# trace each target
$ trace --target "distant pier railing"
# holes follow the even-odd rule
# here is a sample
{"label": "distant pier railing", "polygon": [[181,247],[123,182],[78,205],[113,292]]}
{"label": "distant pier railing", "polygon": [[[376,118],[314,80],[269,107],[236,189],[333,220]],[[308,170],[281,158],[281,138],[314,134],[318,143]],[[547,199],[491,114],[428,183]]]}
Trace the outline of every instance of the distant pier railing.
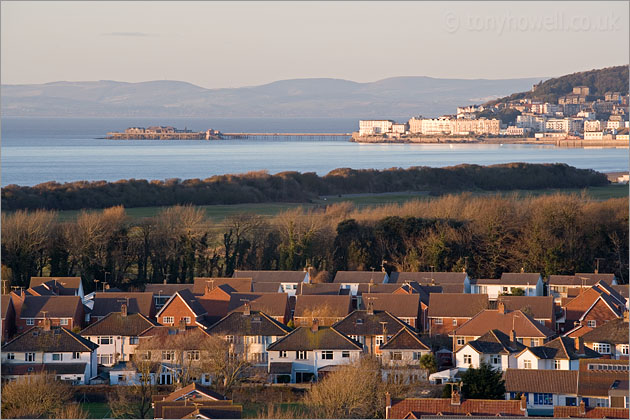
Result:
{"label": "distant pier railing", "polygon": [[276,139],[291,137],[298,137],[308,139],[313,139],[317,138],[321,139],[330,138],[340,138],[351,137],[353,133],[246,133],[243,132],[239,133],[221,133],[221,138],[242,139],[267,138],[278,138]]}

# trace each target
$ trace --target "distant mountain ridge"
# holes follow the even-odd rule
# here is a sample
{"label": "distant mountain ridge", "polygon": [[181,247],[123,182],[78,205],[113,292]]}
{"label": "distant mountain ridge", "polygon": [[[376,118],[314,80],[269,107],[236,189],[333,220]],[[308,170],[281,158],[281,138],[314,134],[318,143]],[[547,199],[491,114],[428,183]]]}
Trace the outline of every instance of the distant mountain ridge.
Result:
{"label": "distant mountain ridge", "polygon": [[58,116],[161,117],[317,117],[384,118],[406,115],[436,116],[455,113],[457,106],[483,102],[530,88],[541,78],[528,78],[493,80],[487,79],[443,79],[420,76],[388,78],[373,82],[363,83],[340,79],[320,78],[280,80],[265,85],[235,88],[208,89],[186,82],[165,80],[134,83],[111,81],[61,82],[27,85],[2,85],[2,115],[7,116]]}

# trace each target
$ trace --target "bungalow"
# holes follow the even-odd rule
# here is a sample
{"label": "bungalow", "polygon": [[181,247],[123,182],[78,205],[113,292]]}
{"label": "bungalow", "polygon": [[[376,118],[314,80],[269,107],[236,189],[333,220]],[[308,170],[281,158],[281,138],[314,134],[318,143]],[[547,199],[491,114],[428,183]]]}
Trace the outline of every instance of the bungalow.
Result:
{"label": "bungalow", "polygon": [[139,336],[150,328],[158,324],[140,313],[128,313],[126,304],[123,304],[120,312],[113,312],[82,330],[80,334],[83,337],[99,345],[97,352],[97,361],[99,365],[110,366],[114,365],[120,362],[130,361],[139,342]]}
{"label": "bungalow", "polygon": [[579,370],[579,359],[584,358],[597,358],[600,354],[586,347],[585,348],[582,338],[574,339],[566,337],[559,337],[541,346],[530,347],[524,349],[515,356],[518,369],[553,370]]}
{"label": "bungalow", "polygon": [[156,316],[159,324],[170,326],[176,326],[182,324],[192,326],[198,325],[204,327],[204,316],[207,312],[196,296],[194,296],[190,290],[184,289],[175,293],[164,305],[159,311]]}
{"label": "bungalow", "polygon": [[480,312],[488,308],[488,296],[483,294],[449,293],[431,293],[429,299],[428,317],[429,323],[429,333],[432,337],[440,335],[447,336],[459,326],[464,324]]}
{"label": "bungalow", "polygon": [[386,311],[375,311],[372,304],[368,303],[368,310],[355,310],[344,318],[333,325],[336,330],[349,337],[355,341],[363,345],[363,348],[366,353],[381,356],[381,347],[393,336],[403,329],[409,326]]}
{"label": "bungalow", "polygon": [[304,326],[311,325],[316,318],[321,326],[330,326],[346,317],[351,311],[351,297],[348,295],[341,295],[337,296],[331,295],[298,295],[296,298],[295,310],[293,315],[293,319],[296,326]]}
{"label": "bungalow", "polygon": [[481,294],[487,294],[490,300],[496,300],[499,296],[503,295],[521,293],[525,296],[544,296],[544,283],[540,273],[523,273],[503,273],[500,279],[477,279],[471,287],[472,293]]}
{"label": "bungalow", "polygon": [[347,337],[333,327],[319,327],[316,319],[311,327],[298,327],[289,334],[268,346],[269,360],[268,371],[274,383],[286,382],[295,383],[317,380],[322,369],[333,366],[346,364],[358,359],[362,352],[362,345]]}
{"label": "bungalow", "polygon": [[207,330],[208,334],[221,336],[230,344],[233,352],[246,355],[246,359],[256,367],[262,367],[267,368],[268,360],[267,346],[288,334],[291,330],[287,327],[274,319],[263,312],[249,310],[249,305],[246,304],[244,312],[235,312],[231,313],[219,321]]}
{"label": "bungalow", "polygon": [[71,382],[75,384],[89,384],[91,379],[97,375],[97,355],[96,350],[98,345],[64,328],[57,326],[52,326],[52,322],[46,318],[41,326],[35,326],[17,336],[2,346],[2,379],[14,380],[23,375],[35,372],[55,372],[57,379]]}
{"label": "bungalow", "polygon": [[611,320],[587,333],[581,337],[587,347],[599,353],[604,357],[608,357],[613,359],[628,360],[630,353],[630,346],[628,342],[628,333],[629,329],[628,312],[626,311],[623,318]]}
{"label": "bungalow", "polygon": [[471,367],[478,369],[482,362],[489,365],[493,368],[502,371],[517,367],[516,355],[520,353],[526,347],[515,339],[515,337],[511,337],[497,329],[493,329],[475,340],[469,341],[462,347],[456,351],[455,358],[455,366],[461,370],[465,370]]}
{"label": "bungalow", "polygon": [[308,270],[300,271],[284,271],[268,270],[246,271],[236,270],[233,275],[234,278],[251,278],[253,288],[255,283],[279,283],[281,288],[280,293],[286,293],[290,296],[295,296],[299,283],[310,283],[310,278]]}
{"label": "bungalow", "polygon": [[398,294],[372,293],[370,294],[364,294],[362,299],[363,303],[360,309],[367,309],[368,302],[372,303],[374,311],[386,311],[400,320],[412,327],[416,328],[421,326],[422,306],[419,294]]}
{"label": "bungalow", "polygon": [[392,272],[390,276],[389,283],[394,283],[399,284],[412,282],[416,282],[422,285],[435,285],[442,286],[443,292],[454,293],[471,293],[471,280],[466,272]]}
{"label": "bungalow", "polygon": [[46,318],[56,326],[61,326],[70,330],[77,327],[79,328],[83,325],[84,317],[84,307],[79,296],[59,296],[55,295],[45,296],[36,296],[23,293],[19,295],[12,294],[13,303],[20,308],[16,318],[17,333],[23,332],[33,326],[42,324]]}

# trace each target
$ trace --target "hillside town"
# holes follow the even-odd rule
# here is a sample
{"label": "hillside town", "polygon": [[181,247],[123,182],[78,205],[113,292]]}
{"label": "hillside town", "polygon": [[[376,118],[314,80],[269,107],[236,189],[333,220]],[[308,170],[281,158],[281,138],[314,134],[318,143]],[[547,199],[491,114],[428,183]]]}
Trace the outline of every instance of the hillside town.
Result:
{"label": "hillside town", "polygon": [[[540,141],[547,140],[622,141],[628,141],[628,95],[617,92],[606,92],[603,98],[594,98],[587,86],[575,86],[570,94],[559,97],[557,103],[542,102],[526,98],[493,104],[464,106],[458,107],[456,115],[446,115],[434,118],[413,117],[405,123],[398,123],[392,120],[359,120],[358,138],[368,138],[372,136],[394,139],[412,138],[419,136],[442,136],[453,137],[462,136],[534,138]],[[536,90],[536,84],[531,91]]]}
{"label": "hillside town", "polygon": [[[540,273],[504,273],[496,279],[476,279],[463,272],[391,272],[383,271],[338,271],[330,283],[313,283],[313,271],[236,271],[232,278],[195,278],[193,283],[146,284],[143,292],[126,292],[97,283],[97,290],[86,294],[81,277],[32,277],[28,289],[2,290],[2,381],[21,381],[33,374],[48,373],[76,388],[98,386],[106,390],[121,387],[156,386],[161,391],[150,395],[153,418],[242,418],[244,409],[233,393],[235,387],[255,384],[284,388],[312,386],[341,368],[369,357],[378,361],[383,383],[400,384],[426,391],[414,397],[383,396],[385,417],[396,419],[430,416],[543,416],[589,418],[628,418],[630,403],[628,384],[630,346],[628,342],[628,286],[611,274],[595,272],[543,277]],[[459,388],[466,372],[490,368],[501,376],[505,386],[500,399],[463,398]],[[443,387],[449,386],[449,398],[441,394]]]}

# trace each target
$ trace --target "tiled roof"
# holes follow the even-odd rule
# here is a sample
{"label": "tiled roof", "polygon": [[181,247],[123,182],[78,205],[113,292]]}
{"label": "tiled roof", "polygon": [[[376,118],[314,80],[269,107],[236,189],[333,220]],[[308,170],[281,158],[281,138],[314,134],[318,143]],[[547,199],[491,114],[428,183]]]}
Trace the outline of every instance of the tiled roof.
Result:
{"label": "tiled roof", "polygon": [[187,289],[192,292],[194,285],[189,283],[187,284],[176,284],[168,283],[170,284],[154,283],[145,284],[145,290],[143,291],[152,293],[155,295],[170,296],[174,295],[177,291]]}
{"label": "tiled roof", "polygon": [[497,329],[492,329],[477,339],[467,342],[471,347],[481,353],[488,354],[507,354],[524,350],[525,346],[517,341],[511,341],[511,337]]}
{"label": "tiled roof", "polygon": [[536,319],[547,319],[551,320],[553,318],[554,310],[554,300],[553,296],[498,296],[498,302],[503,302],[506,310],[512,311],[517,310],[525,310],[525,308],[530,308],[532,317]]}
{"label": "tiled roof", "polygon": [[[177,346],[178,349],[185,350],[195,350],[199,349],[201,341],[209,335],[200,327],[187,327],[184,331],[177,327],[161,326],[158,325],[150,328],[141,334],[141,343],[146,350],[160,350],[171,349],[171,346]],[[185,339],[181,339],[178,337],[185,337]]]}
{"label": "tiled roof", "polygon": [[228,308],[228,312],[238,311],[242,312],[244,310],[245,300],[247,300],[251,306],[251,310],[263,312],[273,317],[279,317],[285,315],[288,302],[288,295],[285,293],[232,293]]}
{"label": "tiled roof", "polygon": [[393,283],[416,282],[422,284],[429,284],[433,283],[438,285],[445,284],[459,284],[463,285],[468,274],[464,272],[391,272],[389,283]]}
{"label": "tiled roof", "polygon": [[362,301],[362,309],[366,308],[367,302],[372,301],[374,311],[386,311],[399,318],[414,318],[418,317],[420,310],[420,298],[419,294],[410,294],[412,295],[400,294],[370,293],[372,294],[364,294]]}
{"label": "tiled roof", "polygon": [[517,285],[535,285],[538,281],[541,276],[540,273],[502,273],[501,280],[502,284]]}
{"label": "tiled roof", "polygon": [[428,317],[435,317],[471,318],[483,310],[488,309],[488,296],[484,294],[448,293],[430,293],[429,304]]}
{"label": "tiled roof", "polygon": [[578,371],[558,370],[508,369],[504,373],[505,386],[507,392],[528,392],[545,393],[566,394],[573,395],[577,394],[578,378]]}
{"label": "tiled roof", "polygon": [[608,392],[616,380],[628,380],[628,371],[616,371],[580,371],[579,373],[578,392],[580,396],[587,397],[593,397],[608,398]]}
{"label": "tiled roof", "polygon": [[9,308],[12,304],[11,297],[11,295],[1,295],[0,308],[1,306],[1,315],[2,319],[5,319]]}
{"label": "tiled roof", "polygon": [[208,400],[170,401],[158,400],[153,402],[154,410],[154,418],[174,419],[195,418],[190,416],[199,411],[197,410],[212,410],[213,416],[208,418],[221,419],[241,418],[242,405],[233,405],[232,401],[226,400],[215,401],[213,400]]}
{"label": "tiled roof", "polygon": [[383,335],[383,324],[387,330],[388,335],[392,335],[407,327],[407,325],[386,311],[374,311],[371,315],[365,310],[355,310],[344,318],[333,325],[335,329],[346,335],[360,335],[364,336],[379,335]]}
{"label": "tiled roof", "polygon": [[270,270],[246,271],[236,270],[233,275],[234,278],[252,278],[252,283],[263,282],[271,282],[294,283],[298,283],[303,282],[307,274],[305,271],[290,271]]}
{"label": "tiled roof", "polygon": [[362,283],[358,285],[357,295],[361,295],[369,293],[376,293],[380,294],[385,293],[391,294],[402,286],[400,284],[378,283],[373,284],[369,283]]}
{"label": "tiled roof", "polygon": [[94,303],[92,310],[89,314],[93,317],[103,317],[113,312],[120,312],[122,304],[128,304],[128,313],[140,313],[147,317],[153,317],[155,314],[155,309],[153,295],[147,292],[100,292],[95,294],[93,299]]}
{"label": "tiled roof", "polygon": [[90,352],[97,348],[98,345],[62,327],[52,327],[47,331],[42,327],[36,326],[24,332],[2,346],[2,351],[17,352],[39,351],[42,352]]}
{"label": "tiled roof", "polygon": [[596,342],[600,343],[621,344],[628,343],[628,337],[629,325],[628,321],[624,321],[623,318],[618,318],[607,322],[604,324],[593,329],[592,331],[588,332],[582,336],[583,340],[588,343]]}
{"label": "tiled roof", "polygon": [[532,352],[537,357],[540,359],[557,359],[574,360],[585,357],[590,358],[595,358],[600,357],[599,353],[592,350],[585,346],[583,354],[578,353],[574,339],[566,337],[559,337],[550,341],[542,346],[530,347],[528,350]]}
{"label": "tiled roof", "polygon": [[527,315],[520,311],[514,311],[503,314],[496,310],[486,310],[481,312],[454,330],[451,335],[466,336],[482,336],[492,328],[498,329],[507,335],[511,334],[511,329],[515,329],[517,337],[535,337],[545,338],[554,336],[555,332],[542,325]]}
{"label": "tiled roof", "polygon": [[201,295],[205,294],[208,287],[212,290],[215,288],[225,284],[229,285],[231,288],[238,292],[248,292],[252,291],[252,278],[222,278],[200,277],[195,277],[192,292],[197,295]]}
{"label": "tiled roof", "polygon": [[319,327],[314,332],[312,327],[298,327],[287,335],[268,346],[267,350],[276,351],[296,351],[303,350],[307,351],[318,350],[362,350],[362,346],[358,343],[337,331],[332,327]]}
{"label": "tiled roof", "polygon": [[272,374],[290,374],[292,371],[292,367],[293,363],[291,362],[271,362],[269,368],[269,373]]}
{"label": "tiled roof", "polygon": [[628,419],[630,416],[630,410],[626,408],[598,407],[585,407],[583,412],[581,412],[581,407],[577,406],[554,406],[554,417],[559,418],[583,418],[594,419],[598,418],[605,419]]}
{"label": "tiled roof", "polygon": [[610,287],[614,290],[621,296],[627,300],[629,297],[630,292],[630,288],[628,284],[624,284],[626,285],[614,285]]}
{"label": "tiled roof", "polygon": [[277,293],[281,293],[281,284],[283,283],[277,282],[257,282],[252,284],[252,292]]}
{"label": "tiled roof", "polygon": [[64,289],[71,289],[78,290],[81,284],[81,277],[31,277],[29,285],[31,288],[50,282],[55,282],[59,285]]}
{"label": "tiled roof", "polygon": [[72,318],[75,314],[79,305],[82,305],[80,296],[34,296],[26,295],[19,316],[22,318],[43,318],[46,311],[46,317],[53,318],[63,317]]}
{"label": "tiled roof", "polygon": [[199,297],[194,295],[191,291],[187,289],[182,289],[184,290],[177,291],[165,304],[157,315],[159,316],[165,309],[169,306],[170,302],[178,298],[182,300],[188,307],[193,313],[196,317],[200,317],[207,313],[205,308],[199,301]]}
{"label": "tiled roof", "polygon": [[339,271],[336,273],[333,283],[383,283],[385,278],[386,274],[385,272],[369,271]]}
{"label": "tiled roof", "polygon": [[81,336],[110,335],[125,336],[134,337],[138,336],[149,328],[158,324],[139,313],[129,314],[125,317],[119,312],[112,312],[103,318],[87,327],[80,332]]}
{"label": "tiled roof", "polygon": [[26,375],[32,373],[48,372],[51,373],[53,372],[60,375],[69,374],[81,375],[85,373],[86,369],[86,363],[49,363],[43,364],[25,363],[19,364],[7,363],[3,363],[1,368],[2,370],[2,375]]}
{"label": "tiled roof", "polygon": [[211,389],[193,382],[193,383],[188,385],[173,392],[164,397],[163,401],[174,401],[181,400],[185,396],[193,392],[198,394],[195,399],[195,402],[205,400],[219,401],[228,399],[225,396],[216,392]]}
{"label": "tiled roof", "polygon": [[340,285],[333,283],[320,283],[314,284],[300,283],[297,288],[296,293],[299,295],[339,295],[340,289]]}
{"label": "tiled roof", "polygon": [[431,345],[422,338],[415,332],[408,328],[404,328],[400,330],[390,339],[384,344],[379,347],[382,350],[431,350]]}
{"label": "tiled roof", "polygon": [[600,281],[603,281],[611,285],[614,279],[614,274],[609,274],[601,273],[597,274],[593,273],[575,273],[575,275],[549,275],[549,285],[556,286],[590,286],[594,285]]}
{"label": "tiled roof", "polygon": [[210,334],[230,335],[241,336],[283,336],[289,333],[290,329],[264,313],[255,311],[251,311],[250,315],[246,315],[241,312],[235,312],[231,313],[219,321],[206,331]]}
{"label": "tiled roof", "polygon": [[392,405],[390,409],[388,418],[395,419],[402,419],[412,412],[417,419],[421,416],[434,416],[438,415],[447,417],[452,416],[465,416],[467,415],[489,417],[506,416],[526,416],[526,410],[521,408],[521,400],[483,400],[463,399],[459,405],[453,405],[450,398],[409,398],[402,400],[393,400]]}
{"label": "tiled roof", "polygon": [[347,295],[340,295],[336,296],[330,295],[297,295],[294,316],[295,317],[328,317],[339,318],[347,316],[351,310],[351,296]]}

